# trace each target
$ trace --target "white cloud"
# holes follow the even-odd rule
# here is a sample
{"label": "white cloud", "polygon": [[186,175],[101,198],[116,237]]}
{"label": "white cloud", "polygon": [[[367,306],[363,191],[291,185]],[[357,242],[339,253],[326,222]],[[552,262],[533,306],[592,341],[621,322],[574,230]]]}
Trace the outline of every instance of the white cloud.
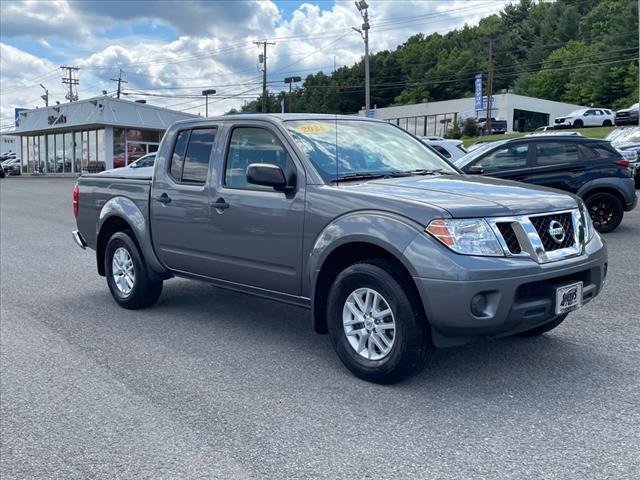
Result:
{"label": "white cloud", "polygon": [[[233,99],[224,98],[236,94],[256,96],[260,93],[259,50],[252,41],[272,38],[277,44],[268,48],[269,77],[274,91],[285,87],[279,83],[286,75],[296,74],[303,76],[321,70],[331,72],[335,58],[337,66],[354,64],[363,54],[363,40],[350,28],[361,25],[362,20],[352,1],[336,1],[328,11],[311,2],[303,3],[285,20],[274,1],[197,2],[157,2],[149,9],[149,2],[119,2],[59,0],[54,2],[1,2],[2,36],[5,42],[17,37],[29,37],[65,57],[64,62],[80,65],[80,98],[98,95],[102,89],[113,91],[116,84],[108,79],[117,77],[121,67],[128,82],[124,88],[168,95],[198,95],[200,87],[211,86],[218,90],[218,98],[210,102],[210,112],[220,113],[243,104],[243,95]],[[441,1],[400,0],[392,1],[370,0],[370,43],[372,52],[395,48],[413,34],[438,32],[442,33],[465,24],[475,24],[481,18],[502,8],[508,0],[470,2],[461,0]],[[2,125],[13,115],[13,106],[32,107],[42,92],[37,77],[55,69],[58,65],[5,44],[2,51],[2,88],[9,93],[2,95]],[[146,98],[150,103],[173,106],[177,109],[189,108],[191,113],[204,112],[203,101],[199,99],[154,97]],[[60,71],[45,78],[53,99],[65,100]],[[113,38],[104,33],[142,20],[149,25],[125,37]],[[164,24],[180,34],[171,39],[153,33]]]}

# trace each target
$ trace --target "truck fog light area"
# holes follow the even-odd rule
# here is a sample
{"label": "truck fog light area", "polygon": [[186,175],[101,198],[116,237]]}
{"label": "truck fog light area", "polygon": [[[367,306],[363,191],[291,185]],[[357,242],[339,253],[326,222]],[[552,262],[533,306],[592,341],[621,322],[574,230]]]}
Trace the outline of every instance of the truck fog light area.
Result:
{"label": "truck fog light area", "polygon": [[476,294],[471,300],[470,305],[471,311],[474,316],[481,317],[485,315],[484,312],[486,308],[487,304],[486,297],[482,294]]}
{"label": "truck fog light area", "polygon": [[496,313],[500,299],[500,293],[496,291],[484,291],[473,296],[470,302],[470,310],[473,316],[484,319],[492,318]]}

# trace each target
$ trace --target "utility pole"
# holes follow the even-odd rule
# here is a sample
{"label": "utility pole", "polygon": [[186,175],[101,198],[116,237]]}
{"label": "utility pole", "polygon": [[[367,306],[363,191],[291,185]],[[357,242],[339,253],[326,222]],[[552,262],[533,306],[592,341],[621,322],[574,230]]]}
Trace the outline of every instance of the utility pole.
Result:
{"label": "utility pole", "polygon": [[78,101],[78,94],[73,92],[73,87],[79,85],[79,81],[77,78],[73,78],[73,72],[77,72],[79,69],[79,67],[62,66],[59,68],[68,70],[68,77],[62,77],[62,84],[68,85],[69,91],[64,97],[70,101],[68,102]]}
{"label": "utility pole", "polygon": [[266,87],[267,79],[267,45],[275,45],[275,42],[269,42],[265,40],[261,42],[259,41],[254,42],[255,45],[263,47],[263,53],[259,55],[259,62],[263,64],[263,78],[262,101],[262,112],[267,114],[267,85]]}
{"label": "utility pole", "polygon": [[42,84],[39,85],[44,89],[45,93],[44,95],[41,95],[41,97],[44,101],[45,102],[45,106],[48,107],[49,105],[49,93],[47,88]]}
{"label": "utility pole", "polygon": [[284,79],[284,83],[289,85],[289,107],[288,109],[290,114],[292,111],[292,84],[295,83],[302,81],[300,76],[290,76],[292,77],[287,77]]}
{"label": "utility pole", "polygon": [[216,94],[216,90],[214,89],[208,89],[202,91],[202,95],[205,96],[205,117],[208,117],[208,96]]}
{"label": "utility pole", "polygon": [[368,5],[365,0],[356,0],[355,4],[363,19],[363,23],[360,29],[353,27],[351,28],[359,33],[363,39],[365,47],[364,65],[365,67],[365,104],[366,116],[368,117],[370,113],[370,83],[369,60],[369,34],[368,34],[370,27],[368,13]]}
{"label": "utility pole", "polygon": [[118,79],[112,78],[110,80],[118,83],[117,92],[117,98],[120,99],[121,91],[121,84],[124,83],[128,83],[128,81],[122,80],[122,69],[119,69],[119,75]]}
{"label": "utility pole", "polygon": [[485,125],[485,132],[487,135],[491,134],[491,119],[492,107],[493,75],[493,39],[489,39],[489,49],[488,70],[487,93],[487,111]]}

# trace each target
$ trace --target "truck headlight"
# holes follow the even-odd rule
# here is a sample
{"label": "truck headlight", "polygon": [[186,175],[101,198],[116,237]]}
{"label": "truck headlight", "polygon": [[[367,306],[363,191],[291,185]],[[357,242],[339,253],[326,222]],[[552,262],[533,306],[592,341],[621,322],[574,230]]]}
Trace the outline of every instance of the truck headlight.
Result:
{"label": "truck headlight", "polygon": [[456,253],[468,255],[489,256],[504,256],[504,252],[494,233],[485,220],[481,219],[438,219],[430,222],[425,231],[431,235]]}
{"label": "truck headlight", "polygon": [[579,206],[581,218],[581,222],[584,229],[584,233],[585,243],[589,242],[593,236],[594,232],[594,228],[592,222],[589,212],[584,202],[581,199],[579,202]]}

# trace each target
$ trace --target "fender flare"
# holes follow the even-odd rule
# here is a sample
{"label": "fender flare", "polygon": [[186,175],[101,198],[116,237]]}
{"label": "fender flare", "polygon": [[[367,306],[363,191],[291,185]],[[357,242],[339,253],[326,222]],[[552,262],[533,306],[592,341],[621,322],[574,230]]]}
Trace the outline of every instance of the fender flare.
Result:
{"label": "fender flare", "polygon": [[588,195],[591,191],[599,189],[608,189],[615,190],[620,198],[623,202],[623,204],[626,203],[624,196],[620,187],[617,183],[615,177],[609,178],[597,178],[589,181],[582,186],[576,193],[579,197],[583,198]]}
{"label": "fender flare", "polygon": [[[137,205],[131,199],[121,196],[117,196],[108,200],[101,208],[98,219],[96,233],[96,238],[99,238],[102,229],[106,222],[115,217],[125,222],[129,227],[133,233],[145,260],[152,272],[156,273],[161,278],[167,278],[171,275],[168,270],[160,261],[156,255],[151,242],[151,237],[148,222],[144,215]],[[101,252],[97,252],[98,257]]]}
{"label": "fender flare", "polygon": [[[309,294],[311,301],[311,318],[313,331],[324,333],[324,318],[318,318],[319,306],[315,303],[318,296],[317,285],[320,274],[330,256],[340,248],[346,245],[356,243],[366,243],[384,250],[401,263],[411,276],[417,276],[413,267],[404,256],[403,252],[421,231],[422,226],[408,218],[382,211],[368,210],[349,213],[335,219],[322,230],[315,239],[308,258],[306,279],[309,286]],[[320,292],[322,297],[328,292]]]}

